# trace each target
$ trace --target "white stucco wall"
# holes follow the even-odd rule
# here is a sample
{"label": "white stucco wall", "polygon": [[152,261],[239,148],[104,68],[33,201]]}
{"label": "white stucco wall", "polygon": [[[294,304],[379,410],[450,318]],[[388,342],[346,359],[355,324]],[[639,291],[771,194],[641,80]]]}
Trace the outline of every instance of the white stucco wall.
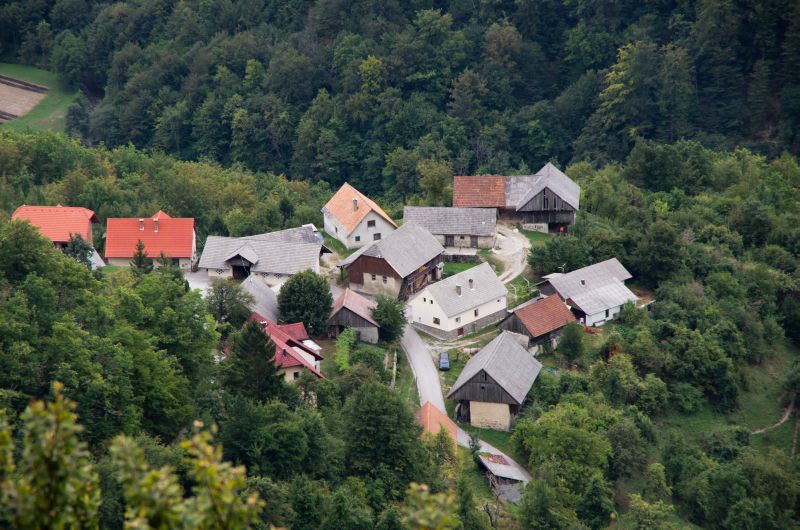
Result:
{"label": "white stucco wall", "polygon": [[[448,317],[435,299],[431,297],[430,291],[426,288],[413,298],[409,303],[409,317],[411,321],[448,331],[452,331],[465,326],[479,319],[507,308],[507,297],[503,296],[467,310],[460,314]],[[469,288],[463,287],[462,296],[469,296]],[[439,318],[440,324],[434,324],[434,318]],[[478,316],[474,314],[474,309],[478,309]]]}
{"label": "white stucco wall", "polygon": [[620,312],[622,306],[618,306],[609,310],[608,316],[603,312],[591,315],[586,315],[584,321],[585,325],[590,326],[597,326],[602,324],[608,321],[614,320]]}
{"label": "white stucco wall", "polygon": [[380,295],[384,295],[396,298],[399,294],[402,283],[402,280],[390,276],[386,276],[386,281],[384,284],[384,277],[376,273],[374,281],[370,273],[363,274],[363,284],[350,283],[350,287],[354,290],[369,294]]}
{"label": "white stucco wall", "polygon": [[[471,247],[471,237],[468,235],[454,235],[453,246],[467,248]],[[480,236],[478,239],[478,248],[493,248],[495,243],[495,236]],[[446,246],[446,239],[444,234],[433,234],[442,246]]]}
{"label": "white stucco wall", "polygon": [[[374,241],[374,234],[381,233],[381,239],[385,239],[391,232],[395,230],[395,227],[374,211],[370,211],[348,236],[347,232],[337,220],[326,212],[323,212],[324,222],[324,229],[326,233],[338,240],[349,249],[359,248]],[[375,221],[375,227],[368,227],[369,221]],[[361,209],[366,206],[360,206]]]}

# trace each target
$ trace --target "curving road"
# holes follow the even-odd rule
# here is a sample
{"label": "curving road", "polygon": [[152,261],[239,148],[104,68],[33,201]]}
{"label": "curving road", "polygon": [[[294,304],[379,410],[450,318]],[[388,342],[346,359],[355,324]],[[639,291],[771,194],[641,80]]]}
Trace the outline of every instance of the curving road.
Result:
{"label": "curving road", "polygon": [[[421,405],[429,401],[442,411],[446,412],[439,376],[431,354],[425,343],[411,325],[406,325],[405,331],[401,340],[401,344],[407,355],[408,360],[415,377],[420,398]],[[500,450],[481,440],[481,451],[484,452],[503,456],[522,476],[526,477],[525,483],[531,480],[531,476],[526,469]],[[458,427],[457,444],[463,447],[469,447],[470,435],[465,431]]]}

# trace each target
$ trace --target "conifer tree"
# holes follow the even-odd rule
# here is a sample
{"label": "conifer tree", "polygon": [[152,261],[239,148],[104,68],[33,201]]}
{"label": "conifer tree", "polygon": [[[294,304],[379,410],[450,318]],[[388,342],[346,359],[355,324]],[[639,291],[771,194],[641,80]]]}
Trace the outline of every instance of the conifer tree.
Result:
{"label": "conifer tree", "polygon": [[254,321],[249,321],[234,339],[233,346],[224,367],[224,384],[229,391],[257,401],[265,402],[282,394],[283,382],[275,363],[275,344],[265,332],[260,324]]}
{"label": "conifer tree", "polygon": [[130,265],[133,272],[138,275],[150,273],[153,269],[153,264],[146,251],[144,243],[140,240],[138,240]]}

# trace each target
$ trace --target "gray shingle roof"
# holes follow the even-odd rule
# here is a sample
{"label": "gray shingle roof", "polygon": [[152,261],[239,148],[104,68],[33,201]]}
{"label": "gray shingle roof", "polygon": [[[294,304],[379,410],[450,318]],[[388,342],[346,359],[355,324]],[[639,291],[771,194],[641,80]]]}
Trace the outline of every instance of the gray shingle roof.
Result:
{"label": "gray shingle roof", "polygon": [[524,349],[510,333],[504,331],[482,349],[468,361],[449,393],[448,398],[481,371],[482,369],[507,392],[518,404],[522,403],[542,368],[542,364]]}
{"label": "gray shingle roof", "polygon": [[389,234],[386,238],[361,248],[342,262],[341,266],[346,267],[353,263],[357,258],[363,255],[383,259],[402,277],[407,276],[437,256],[444,252],[444,249],[432,234],[422,227],[415,223],[404,223],[401,227]]}
{"label": "gray shingle roof", "polygon": [[486,208],[426,207],[408,207],[404,207],[404,223],[415,222],[429,231],[433,234],[453,235],[494,236],[496,231],[496,209]]}
{"label": "gray shingle roof", "polygon": [[616,258],[612,258],[565,274],[551,276],[548,281],[563,299],[573,299],[577,296],[616,282],[623,282],[633,277]]}
{"label": "gray shingle roof", "polygon": [[254,302],[250,307],[251,310],[277,323],[279,314],[277,297],[276,293],[259,278],[253,275],[249,275],[241,284],[242,288],[254,298]]}
{"label": "gray shingle roof", "polygon": [[208,236],[198,267],[208,269],[229,269],[228,259],[240,255],[252,263],[251,271],[258,272],[290,275],[309,269],[316,271],[319,267],[319,257],[323,247],[314,230],[309,225],[275,232],[237,238],[217,236]]}
{"label": "gray shingle roof", "polygon": [[580,186],[572,180],[552,164],[548,163],[534,175],[524,176],[506,176],[506,207],[518,210],[524,206],[535,196],[545,188],[549,189],[575,209],[579,210]]}
{"label": "gray shingle roof", "polygon": [[576,295],[571,298],[572,303],[588,315],[594,315],[602,312],[606,310],[618,307],[629,301],[635,301],[639,298],[620,281],[615,281],[587,292]]}
{"label": "gray shingle roof", "polygon": [[[507,295],[508,291],[487,262],[432,284],[427,287],[431,297],[438,303],[448,317],[454,317],[464,312],[478,307],[490,301]],[[461,295],[458,295],[456,286],[461,286]],[[469,280],[473,280],[473,289],[469,287]]]}

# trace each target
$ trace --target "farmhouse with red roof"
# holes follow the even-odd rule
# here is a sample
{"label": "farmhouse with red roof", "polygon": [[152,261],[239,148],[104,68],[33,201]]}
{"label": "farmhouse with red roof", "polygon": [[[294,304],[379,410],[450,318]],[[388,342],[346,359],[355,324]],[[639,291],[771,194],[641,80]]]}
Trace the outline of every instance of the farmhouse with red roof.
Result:
{"label": "farmhouse with red roof", "polygon": [[384,238],[397,228],[396,224],[380,206],[346,182],[333,196],[322,209],[324,220],[324,230],[332,237],[338,240],[349,249],[362,247],[367,244]]}
{"label": "farmhouse with red roof", "polygon": [[107,222],[105,256],[110,265],[128,267],[135,252],[138,241],[143,241],[145,251],[150,258],[155,260],[164,255],[185,270],[191,269],[196,258],[196,241],[195,222],[193,218],[173,218],[161,210],[151,217],[143,218],[109,218]]}
{"label": "farmhouse with red roof", "polygon": [[548,342],[552,348],[556,347],[562,329],[568,324],[577,320],[563,300],[557,296],[549,296],[524,304],[516,309],[499,324],[499,328],[527,336],[529,340],[529,345],[533,348],[535,353]]}
{"label": "farmhouse with red roof", "polygon": [[38,206],[22,205],[16,209],[12,216],[12,220],[22,220],[27,221],[38,228],[41,233],[59,247],[64,247],[69,241],[71,235],[80,235],[88,244],[93,244],[92,223],[99,223],[94,211],[82,207],[48,206]]}
{"label": "farmhouse with red roof", "polygon": [[324,378],[320,370],[322,357],[319,352],[320,348],[310,339],[303,323],[279,324],[254,311],[250,316],[250,320],[255,320],[263,326],[265,332],[271,339],[275,345],[275,362],[286,382],[291,382],[299,378],[303,371],[308,371],[318,378]]}

